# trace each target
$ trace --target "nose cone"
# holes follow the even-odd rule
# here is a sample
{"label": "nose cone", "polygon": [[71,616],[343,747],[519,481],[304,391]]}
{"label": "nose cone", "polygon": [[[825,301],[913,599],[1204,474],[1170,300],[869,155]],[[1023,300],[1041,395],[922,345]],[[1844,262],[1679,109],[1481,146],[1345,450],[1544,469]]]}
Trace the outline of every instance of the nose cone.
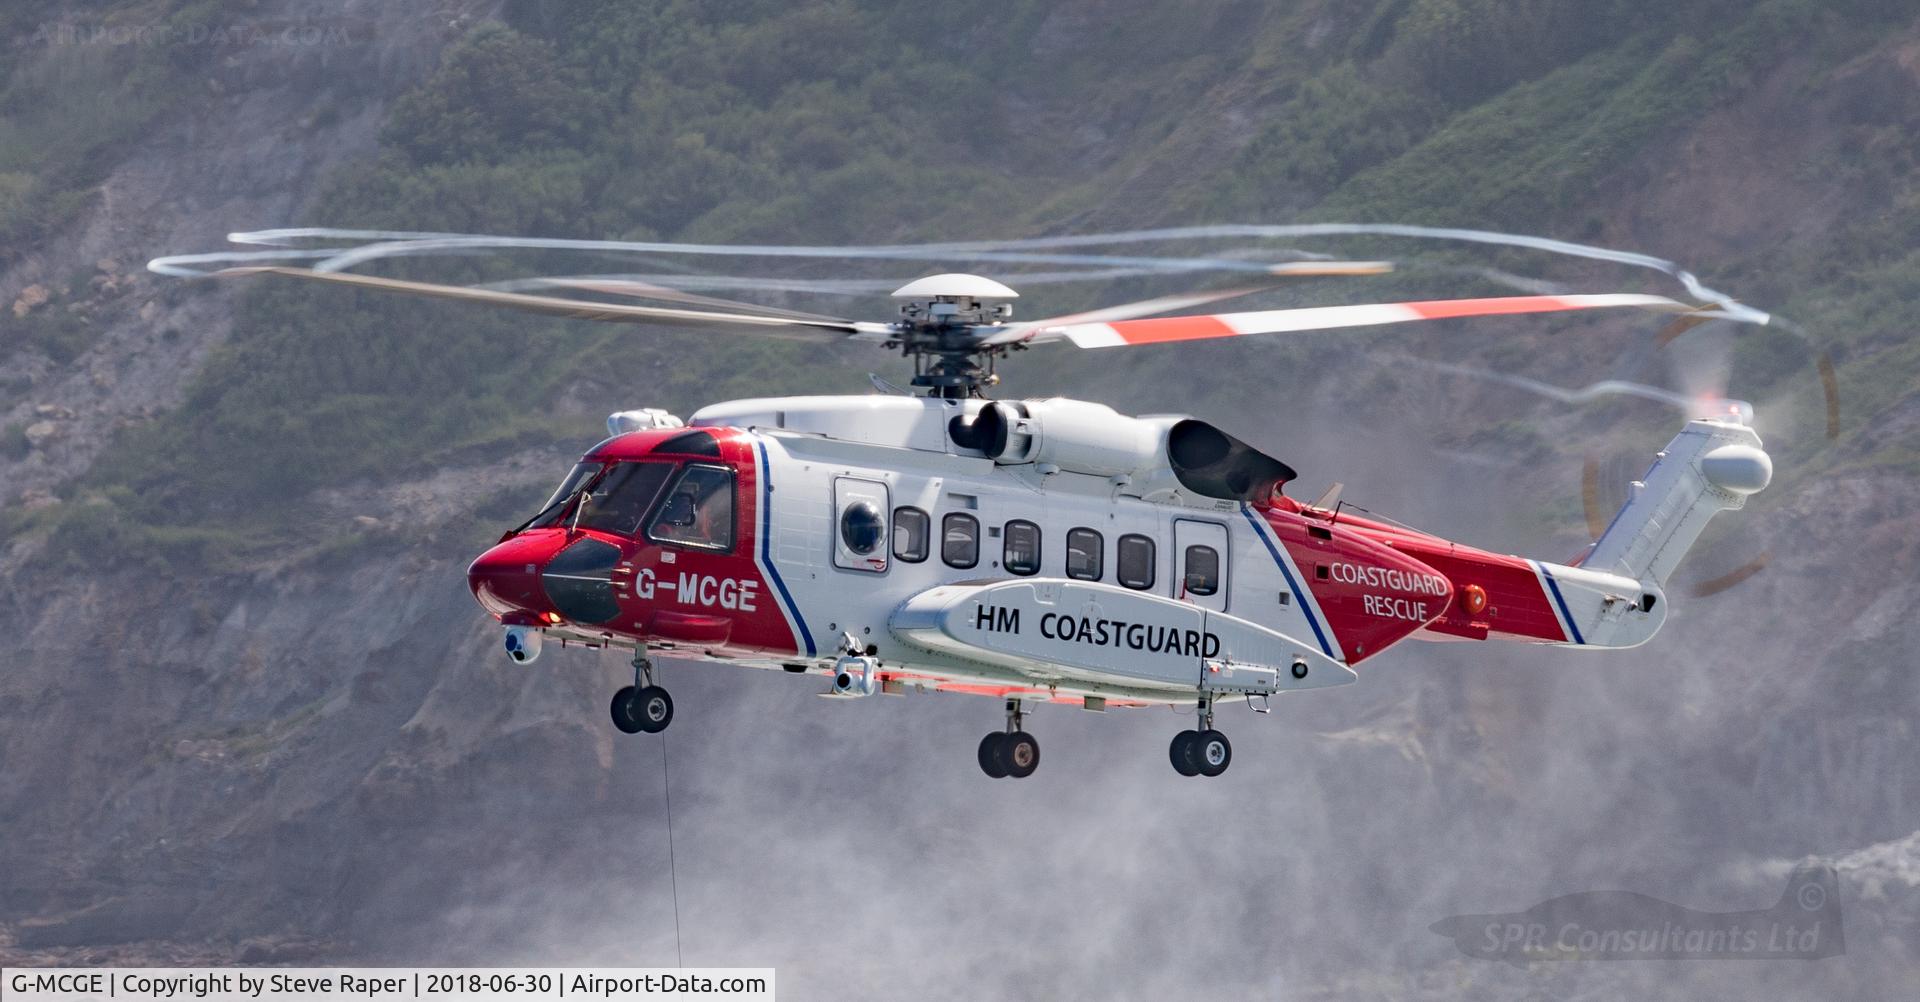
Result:
{"label": "nose cone", "polygon": [[549,604],[541,587],[540,571],[558,549],[560,540],[555,532],[536,531],[519,535],[504,541],[485,552],[470,565],[468,573],[470,587],[481,606],[496,617],[511,617],[517,614],[536,616],[547,611]]}

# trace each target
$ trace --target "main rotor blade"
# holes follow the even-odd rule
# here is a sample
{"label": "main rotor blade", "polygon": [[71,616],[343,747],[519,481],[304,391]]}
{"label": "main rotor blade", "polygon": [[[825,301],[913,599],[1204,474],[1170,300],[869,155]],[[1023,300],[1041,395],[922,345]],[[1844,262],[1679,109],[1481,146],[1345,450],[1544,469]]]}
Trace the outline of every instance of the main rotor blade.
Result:
{"label": "main rotor blade", "polygon": [[[326,270],[345,269],[360,261],[394,254],[508,246],[535,249],[603,250],[616,252],[845,259],[1045,261],[1078,265],[1105,265],[1179,271],[1194,270],[1261,271],[1260,264],[1204,258],[1118,258],[1106,255],[1038,255],[1002,252],[1015,249],[1026,251],[1146,243],[1231,239],[1290,239],[1347,236],[1382,236],[1512,247],[1655,270],[1678,281],[1696,301],[1719,302],[1727,299],[1674,262],[1649,255],[1520,234],[1399,224],[1329,222],[1305,224],[1232,224],[943,244],[848,246],[759,246],[510,238],[441,233],[320,228],[281,229],[229,234],[231,242],[285,248],[307,240],[378,241],[358,248],[338,248],[322,267]],[[1729,318],[1766,325],[1770,315],[1741,303],[1728,302]],[[157,259],[156,264],[167,262],[187,259]]]}
{"label": "main rotor blade", "polygon": [[694,293],[631,277],[580,276],[536,278],[480,286],[490,291],[518,292],[546,288],[571,290],[712,307],[723,310],[746,310],[768,317],[834,323],[852,323],[839,318]]}
{"label": "main rotor blade", "polygon": [[[1029,331],[1088,324],[1102,324],[1135,319],[1173,310],[1184,309],[1273,289],[1275,284],[1245,286],[1164,296],[1077,313],[1017,323],[995,332],[982,340],[983,345],[1005,344],[1027,340]],[[1321,262],[1292,262],[1270,266],[1270,273],[1276,276],[1378,275],[1393,271],[1392,262],[1325,261]]]}
{"label": "main rotor blade", "polygon": [[743,313],[721,312],[592,302],[468,287],[281,266],[231,268],[215,273],[215,277],[272,274],[410,294],[506,307],[534,313],[586,320],[669,325],[698,324],[757,328],[752,331],[738,330],[734,333],[760,333],[802,339],[824,339],[830,335],[887,334],[891,329],[888,325],[835,320],[816,320]]}
{"label": "main rotor blade", "polygon": [[1606,308],[1634,307],[1664,312],[1685,312],[1695,308],[1663,296],[1639,294],[1601,294],[1597,295],[1529,296],[1301,308],[1267,311],[1061,325],[1033,330],[1023,340],[1033,343],[1066,339],[1083,348],[1126,346],[1260,334],[1299,332],[1392,324],[1417,321],[1484,316],[1546,313]]}

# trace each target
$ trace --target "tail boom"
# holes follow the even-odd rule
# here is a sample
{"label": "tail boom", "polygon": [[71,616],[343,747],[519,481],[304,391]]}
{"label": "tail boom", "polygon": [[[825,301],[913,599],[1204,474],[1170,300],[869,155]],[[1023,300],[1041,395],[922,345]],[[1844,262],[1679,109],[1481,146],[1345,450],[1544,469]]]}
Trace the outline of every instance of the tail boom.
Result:
{"label": "tail boom", "polygon": [[1600,648],[1631,647],[1649,640],[1667,616],[1663,596],[1624,576],[1484,551],[1380,523],[1368,522],[1352,526],[1433,569],[1453,585],[1453,597],[1443,614],[1412,635],[1423,640],[1504,640]]}
{"label": "tail boom", "polygon": [[1412,635],[1424,640],[1481,640],[1497,638],[1593,649],[1636,647],[1653,638],[1668,614],[1663,584],[1715,513],[1742,508],[1747,497],[1768,485],[1772,465],[1753,430],[1737,422],[1695,419],[1659,454],[1644,478],[1631,486],[1627,503],[1582,557],[1569,566],[1478,550],[1400,526],[1341,514],[1337,522],[1432,568],[1450,582],[1454,593],[1444,612]]}

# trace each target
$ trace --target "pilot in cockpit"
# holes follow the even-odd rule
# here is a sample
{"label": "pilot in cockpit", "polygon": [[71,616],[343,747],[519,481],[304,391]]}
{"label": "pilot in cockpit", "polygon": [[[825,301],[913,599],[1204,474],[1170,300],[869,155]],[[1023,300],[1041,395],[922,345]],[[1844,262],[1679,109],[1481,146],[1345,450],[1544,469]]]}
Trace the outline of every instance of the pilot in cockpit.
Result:
{"label": "pilot in cockpit", "polygon": [[733,516],[732,477],[723,471],[697,467],[687,471],[662,507],[652,532],[655,538],[679,544],[718,549],[729,549],[733,541]]}

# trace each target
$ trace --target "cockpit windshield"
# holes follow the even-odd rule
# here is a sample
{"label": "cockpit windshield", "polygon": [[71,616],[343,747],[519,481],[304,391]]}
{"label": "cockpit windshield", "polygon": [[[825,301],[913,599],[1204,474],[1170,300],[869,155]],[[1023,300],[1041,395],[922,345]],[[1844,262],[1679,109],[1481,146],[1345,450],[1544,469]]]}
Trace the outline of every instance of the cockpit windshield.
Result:
{"label": "cockpit windshield", "polygon": [[572,469],[554,493],[538,512],[514,531],[553,526],[561,519],[569,507],[567,503],[576,492],[604,468],[602,463],[579,463]]}
{"label": "cockpit windshield", "polygon": [[603,464],[597,463],[580,463],[574,467],[542,508],[552,507],[570,495],[595,474],[601,471]]}
{"label": "cockpit windshield", "polygon": [[643,520],[675,464],[658,462],[621,462],[611,467],[582,500],[575,523],[578,527],[629,536],[637,535]]}
{"label": "cockpit windshield", "polygon": [[657,541],[722,550],[732,548],[732,475],[725,467],[693,466],[683,470],[676,461],[642,461],[579,464],[571,471],[542,510],[513,532],[563,525],[638,538],[670,478],[681,472],[673,491],[647,534]]}

